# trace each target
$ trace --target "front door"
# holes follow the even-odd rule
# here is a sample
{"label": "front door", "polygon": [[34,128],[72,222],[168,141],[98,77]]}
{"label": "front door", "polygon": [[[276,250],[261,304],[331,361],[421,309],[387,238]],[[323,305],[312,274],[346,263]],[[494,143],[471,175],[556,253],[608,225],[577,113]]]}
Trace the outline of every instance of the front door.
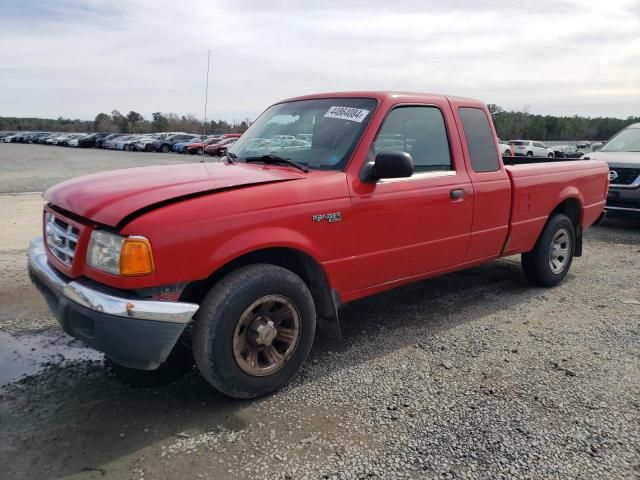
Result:
{"label": "front door", "polygon": [[359,283],[356,290],[414,277],[462,263],[470,240],[474,197],[472,185],[464,166],[464,160],[459,143],[451,145],[448,126],[454,124],[449,105],[444,102],[439,105],[399,105],[389,112],[376,136],[369,158],[373,159],[376,153],[385,150],[405,151],[413,156],[415,172],[410,178],[380,180],[374,183],[363,182],[358,179],[351,182],[352,212],[355,251],[359,253],[352,263]]}

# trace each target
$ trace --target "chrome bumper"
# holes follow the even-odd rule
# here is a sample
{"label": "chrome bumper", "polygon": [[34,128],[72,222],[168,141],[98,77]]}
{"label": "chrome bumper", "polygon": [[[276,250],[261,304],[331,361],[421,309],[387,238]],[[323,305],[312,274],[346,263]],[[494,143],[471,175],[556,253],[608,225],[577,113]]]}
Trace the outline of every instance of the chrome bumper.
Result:
{"label": "chrome bumper", "polygon": [[149,320],[184,324],[188,323],[199,308],[197,304],[178,302],[172,302],[145,300],[118,297],[90,288],[75,281],[68,281],[49,265],[42,237],[37,237],[31,241],[28,253],[30,272],[56,295],[60,297],[64,297],[90,310],[104,314],[131,319]]}

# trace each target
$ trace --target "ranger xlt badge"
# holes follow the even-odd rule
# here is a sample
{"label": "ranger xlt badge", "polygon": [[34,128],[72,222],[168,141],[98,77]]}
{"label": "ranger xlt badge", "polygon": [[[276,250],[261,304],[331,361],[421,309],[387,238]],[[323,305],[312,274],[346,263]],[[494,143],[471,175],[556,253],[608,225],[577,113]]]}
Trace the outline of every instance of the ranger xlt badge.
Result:
{"label": "ranger xlt badge", "polygon": [[342,212],[331,212],[333,213],[317,214],[312,216],[312,220],[315,222],[319,222],[326,221],[330,223],[340,222],[342,220],[341,213]]}

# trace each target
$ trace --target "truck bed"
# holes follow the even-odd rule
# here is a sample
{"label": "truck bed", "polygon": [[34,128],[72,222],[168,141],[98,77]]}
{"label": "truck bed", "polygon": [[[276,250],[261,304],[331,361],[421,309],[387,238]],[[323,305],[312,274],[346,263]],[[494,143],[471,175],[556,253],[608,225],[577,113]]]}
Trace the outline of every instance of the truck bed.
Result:
{"label": "truck bed", "polygon": [[[586,228],[595,222],[603,210],[608,186],[607,165],[603,162],[575,159],[556,159],[529,157],[508,157],[515,158],[518,164],[504,165],[512,186],[510,230],[502,255],[508,255],[528,251],[532,249],[551,212],[564,202],[572,203],[572,208],[577,208],[580,216],[580,227]],[[525,161],[519,163],[520,158]]]}

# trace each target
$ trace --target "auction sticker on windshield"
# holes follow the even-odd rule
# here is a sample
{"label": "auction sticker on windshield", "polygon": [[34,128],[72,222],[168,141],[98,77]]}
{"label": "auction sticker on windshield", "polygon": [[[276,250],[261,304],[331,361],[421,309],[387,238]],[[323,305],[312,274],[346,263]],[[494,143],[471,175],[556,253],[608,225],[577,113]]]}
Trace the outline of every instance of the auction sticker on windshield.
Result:
{"label": "auction sticker on windshield", "polygon": [[338,106],[331,106],[330,108],[324,115],[325,118],[332,118],[339,119],[348,120],[360,123],[365,119],[369,112],[369,110],[350,107]]}

